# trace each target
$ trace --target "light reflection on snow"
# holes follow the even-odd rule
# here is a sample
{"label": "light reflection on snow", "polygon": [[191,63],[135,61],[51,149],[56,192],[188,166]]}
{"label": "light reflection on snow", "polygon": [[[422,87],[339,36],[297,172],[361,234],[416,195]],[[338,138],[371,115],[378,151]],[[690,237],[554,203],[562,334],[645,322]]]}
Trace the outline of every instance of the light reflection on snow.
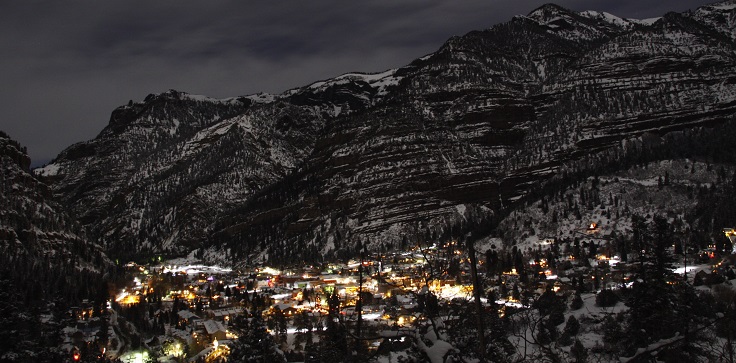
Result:
{"label": "light reflection on snow", "polygon": [[685,267],[676,268],[673,273],[680,274],[684,274],[685,272],[689,272],[698,269],[697,267],[693,266],[689,266]]}
{"label": "light reflection on snow", "polygon": [[496,304],[503,305],[508,306],[506,307],[523,308],[524,306],[522,303],[518,302],[503,300],[504,299],[500,300],[496,300]]}
{"label": "light reflection on snow", "polygon": [[291,292],[286,294],[279,294],[271,295],[271,298],[275,300],[282,300],[287,298],[291,298],[292,296]]}
{"label": "light reflection on snow", "polygon": [[378,313],[368,313],[362,315],[363,319],[370,320],[376,320],[380,318],[382,314]]}
{"label": "light reflection on snow", "polygon": [[169,266],[164,266],[163,273],[174,273],[197,274],[201,273],[214,274],[226,274],[232,272],[232,268],[226,268],[218,266],[210,266],[199,264],[199,265]]}

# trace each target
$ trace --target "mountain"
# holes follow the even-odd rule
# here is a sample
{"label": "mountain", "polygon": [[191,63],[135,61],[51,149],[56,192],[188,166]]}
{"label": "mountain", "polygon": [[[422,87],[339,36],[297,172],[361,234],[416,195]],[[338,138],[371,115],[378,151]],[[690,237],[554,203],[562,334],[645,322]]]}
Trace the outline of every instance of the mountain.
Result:
{"label": "mountain", "polygon": [[2,277],[12,280],[15,285],[27,287],[26,291],[28,302],[38,303],[39,299],[52,298],[63,298],[71,303],[80,296],[88,296],[99,287],[98,279],[110,269],[112,263],[100,246],[89,241],[82,226],[66,213],[63,207],[52,200],[52,191],[48,186],[36,179],[29,168],[30,160],[24,147],[4,133],[0,131],[0,186],[3,190],[0,194],[0,273]]}
{"label": "mountain", "polygon": [[104,308],[109,294],[106,278],[112,278],[115,271],[112,261],[107,257],[100,245],[90,242],[82,226],[69,215],[61,205],[53,201],[51,189],[32,174],[30,168],[30,160],[24,147],[0,130],[0,282],[4,288],[0,292],[0,324],[3,328],[0,332],[0,362],[58,362],[68,358],[67,352],[59,349],[64,322],[69,322],[69,308],[90,301],[96,314]]}
{"label": "mountain", "polygon": [[450,39],[435,52],[400,68],[376,74],[351,73],[273,95],[262,94],[219,100],[171,90],[115,109],[107,126],[95,139],[70,146],[48,165],[35,171],[87,229],[112,255],[124,258],[159,253],[180,255],[199,248],[221,249],[240,264],[257,258],[279,262],[351,255],[362,242],[374,250],[411,243],[418,238],[488,233],[505,215],[531,197],[602,170],[622,168],[644,160],[697,156],[726,159],[734,155],[721,153],[718,142],[728,143],[736,107],[736,43],[733,34],[736,1],[725,1],[685,13],[669,13],[657,19],[631,20],[596,11],[575,12],[550,3],[503,24]]}

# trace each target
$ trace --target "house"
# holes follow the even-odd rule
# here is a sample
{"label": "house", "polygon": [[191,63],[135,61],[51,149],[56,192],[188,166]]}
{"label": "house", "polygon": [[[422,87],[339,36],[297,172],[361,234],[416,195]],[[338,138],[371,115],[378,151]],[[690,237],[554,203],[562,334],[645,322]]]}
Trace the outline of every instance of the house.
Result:
{"label": "house", "polygon": [[201,318],[188,310],[182,310],[177,313],[178,317],[179,315],[179,320],[182,321],[183,319],[188,324],[192,325],[195,321],[200,319]]}
{"label": "house", "polygon": [[207,335],[209,336],[210,340],[226,340],[227,330],[223,324],[217,321],[211,320],[206,320],[203,322],[203,326]]}
{"label": "house", "polygon": [[227,321],[242,313],[243,309],[240,307],[231,307],[229,308],[225,308],[221,309],[211,310],[208,312],[208,316],[212,319],[223,322],[223,321]]}

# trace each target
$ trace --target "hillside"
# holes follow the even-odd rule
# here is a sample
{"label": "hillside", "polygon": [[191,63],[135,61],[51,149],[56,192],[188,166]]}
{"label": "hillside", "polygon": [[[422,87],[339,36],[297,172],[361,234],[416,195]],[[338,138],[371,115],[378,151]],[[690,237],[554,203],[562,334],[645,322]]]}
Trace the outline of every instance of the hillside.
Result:
{"label": "hillside", "polygon": [[112,278],[113,264],[99,245],[89,241],[82,227],[58,204],[51,199],[51,189],[32,175],[29,168],[30,160],[24,147],[0,131],[0,281],[4,288],[0,295],[0,325],[4,326],[0,333],[0,361],[36,362],[60,360],[58,348],[62,318],[70,307],[80,304],[84,300],[92,301],[96,310],[103,308],[108,296],[108,285],[102,278]]}
{"label": "hillside", "polygon": [[591,242],[602,246],[610,244],[612,249],[617,250],[623,239],[632,235],[632,216],[640,216],[650,220],[655,216],[664,216],[678,233],[679,239],[695,252],[708,247],[715,242],[725,243],[726,239],[720,232],[722,228],[730,228],[734,221],[733,209],[728,205],[733,195],[734,165],[714,164],[702,161],[679,159],[646,163],[616,172],[588,178],[537,200],[530,200],[525,208],[520,208],[512,212],[498,224],[499,235],[484,241],[509,248],[515,245],[523,251],[534,251],[549,244],[549,240],[554,240],[570,252],[574,241]]}

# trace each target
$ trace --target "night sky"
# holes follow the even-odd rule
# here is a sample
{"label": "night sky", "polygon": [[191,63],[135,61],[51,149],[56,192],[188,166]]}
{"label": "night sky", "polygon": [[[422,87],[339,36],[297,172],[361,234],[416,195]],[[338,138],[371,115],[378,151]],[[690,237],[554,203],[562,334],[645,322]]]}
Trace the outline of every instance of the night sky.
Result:
{"label": "night sky", "polygon": [[[91,0],[59,1],[10,0],[0,3],[0,109],[2,113],[0,128],[27,147],[35,165],[46,163],[71,144],[93,138],[104,128],[113,109],[131,100],[140,101],[148,95],[172,89],[219,98],[263,92],[276,93],[352,71],[376,72],[405,65],[417,58],[437,50],[449,37],[487,28],[519,14],[527,14],[548,1],[516,0],[383,0],[355,1],[337,0],[223,1],[135,1]],[[559,0],[557,4],[577,11],[590,10],[606,11],[622,17],[642,19],[661,16],[669,11],[685,11],[713,1],[702,0]]]}

